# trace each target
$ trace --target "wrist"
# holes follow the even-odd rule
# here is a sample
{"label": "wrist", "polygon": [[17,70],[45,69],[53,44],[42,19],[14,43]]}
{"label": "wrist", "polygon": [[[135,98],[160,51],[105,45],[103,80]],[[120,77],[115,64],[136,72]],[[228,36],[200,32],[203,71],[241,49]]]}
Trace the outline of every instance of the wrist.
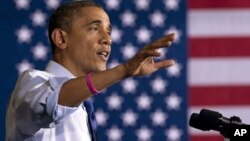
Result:
{"label": "wrist", "polygon": [[101,92],[97,90],[94,86],[92,82],[92,73],[88,73],[90,74],[87,74],[86,78],[85,78],[87,86],[89,90],[93,95],[96,95]]}
{"label": "wrist", "polygon": [[122,64],[118,66],[117,67],[117,68],[119,72],[122,76],[122,78],[126,78],[132,76],[129,72],[128,69],[127,64]]}

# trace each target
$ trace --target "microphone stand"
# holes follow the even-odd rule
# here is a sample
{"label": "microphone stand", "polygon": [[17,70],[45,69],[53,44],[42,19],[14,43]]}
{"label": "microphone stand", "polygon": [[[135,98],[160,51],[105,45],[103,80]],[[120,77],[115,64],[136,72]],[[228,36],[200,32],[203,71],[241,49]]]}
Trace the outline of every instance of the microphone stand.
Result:
{"label": "microphone stand", "polygon": [[221,134],[226,138],[230,139],[230,141],[231,141],[231,140],[230,136],[231,138],[233,131],[234,130],[238,127],[242,125],[238,124],[242,122],[240,118],[236,116],[233,116],[229,118],[230,122],[231,123],[223,126],[221,126],[221,127],[219,131],[220,131],[220,135]]}

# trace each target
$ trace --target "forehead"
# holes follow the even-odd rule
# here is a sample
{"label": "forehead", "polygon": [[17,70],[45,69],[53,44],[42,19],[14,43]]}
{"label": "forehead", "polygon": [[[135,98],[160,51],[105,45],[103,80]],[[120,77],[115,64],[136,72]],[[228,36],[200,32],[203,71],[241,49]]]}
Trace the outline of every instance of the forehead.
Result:
{"label": "forehead", "polygon": [[75,19],[79,21],[86,22],[87,22],[87,23],[95,20],[99,20],[103,22],[103,24],[107,24],[108,25],[110,24],[110,20],[109,17],[106,12],[102,9],[98,7],[94,7],[94,6],[92,7],[87,7],[81,8]]}

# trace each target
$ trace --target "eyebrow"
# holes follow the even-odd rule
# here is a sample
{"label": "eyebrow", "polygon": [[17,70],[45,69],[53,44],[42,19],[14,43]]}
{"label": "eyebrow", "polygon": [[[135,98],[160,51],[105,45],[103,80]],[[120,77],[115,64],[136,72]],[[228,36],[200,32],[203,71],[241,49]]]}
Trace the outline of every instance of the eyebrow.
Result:
{"label": "eyebrow", "polygon": [[93,20],[95,21],[91,21],[91,22],[86,25],[88,26],[94,24],[99,24],[103,22],[100,20]]}
{"label": "eyebrow", "polygon": [[[100,24],[104,23],[100,20],[93,20],[95,21],[91,21],[91,22],[86,25],[88,26],[94,24]],[[108,29],[111,31],[112,31],[112,27],[109,23]]]}

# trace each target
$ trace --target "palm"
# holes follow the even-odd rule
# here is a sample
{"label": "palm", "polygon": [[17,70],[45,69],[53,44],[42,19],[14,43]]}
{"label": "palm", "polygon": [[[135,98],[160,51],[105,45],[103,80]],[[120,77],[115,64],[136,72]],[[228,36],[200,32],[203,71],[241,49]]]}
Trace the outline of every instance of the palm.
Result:
{"label": "palm", "polygon": [[140,71],[139,70],[139,75],[146,75],[150,74],[156,70],[153,59],[148,59],[144,61],[139,69]]}

